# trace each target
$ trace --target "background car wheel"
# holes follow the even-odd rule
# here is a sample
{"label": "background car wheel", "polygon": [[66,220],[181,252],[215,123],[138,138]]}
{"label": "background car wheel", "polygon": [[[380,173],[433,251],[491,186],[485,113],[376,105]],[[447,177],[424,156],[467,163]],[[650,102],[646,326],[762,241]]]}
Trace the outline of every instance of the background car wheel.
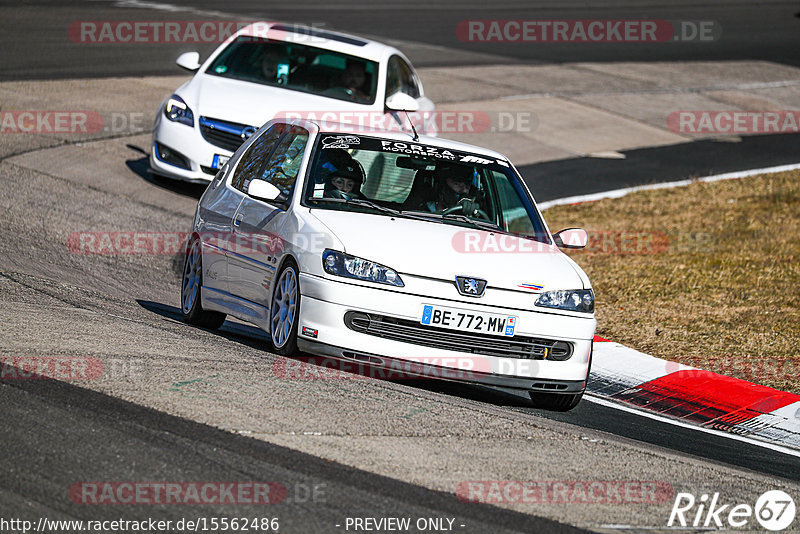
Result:
{"label": "background car wheel", "polygon": [[181,290],[181,308],[184,321],[190,324],[211,329],[217,329],[222,325],[226,317],[223,313],[212,311],[203,310],[201,303],[202,269],[202,257],[199,239],[193,238],[188,246],[184,266]]}
{"label": "background car wheel", "polygon": [[554,394],[548,393],[530,392],[531,399],[535,407],[552,411],[566,412],[576,407],[579,403],[583,395],[583,392],[575,394]]}
{"label": "background car wheel", "polygon": [[300,294],[298,271],[295,263],[291,259],[285,263],[278,276],[272,300],[271,313],[271,327],[270,331],[275,352],[280,355],[287,356],[293,354],[297,351],[297,336],[299,316]]}

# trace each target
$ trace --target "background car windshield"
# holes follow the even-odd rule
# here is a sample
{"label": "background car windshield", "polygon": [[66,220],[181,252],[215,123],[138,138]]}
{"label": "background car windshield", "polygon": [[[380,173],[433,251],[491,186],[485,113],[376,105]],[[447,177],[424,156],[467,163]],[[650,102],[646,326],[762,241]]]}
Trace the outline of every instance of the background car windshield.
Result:
{"label": "background car windshield", "polygon": [[284,88],[369,105],[375,101],[378,67],[376,62],[315,47],[244,36],[240,36],[225,49],[206,70],[207,74]]}
{"label": "background car windshield", "polygon": [[[444,224],[494,226],[500,231],[532,238],[545,243],[550,242],[545,226],[518,177],[507,162],[483,156],[414,143],[392,141],[358,135],[320,134],[305,193],[305,202],[319,208],[386,213],[357,200],[367,200],[384,207],[430,218]],[[343,200],[353,199],[349,205]]]}

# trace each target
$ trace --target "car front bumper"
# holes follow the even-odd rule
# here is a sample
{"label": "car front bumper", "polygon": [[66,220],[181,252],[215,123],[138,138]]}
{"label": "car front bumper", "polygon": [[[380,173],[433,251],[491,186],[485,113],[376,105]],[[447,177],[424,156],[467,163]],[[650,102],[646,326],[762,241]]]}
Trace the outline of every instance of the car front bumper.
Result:
{"label": "car front bumper", "polygon": [[[202,135],[198,125],[191,126],[166,120],[160,110],[154,123],[153,136],[149,157],[150,168],[152,173],[175,179],[196,183],[208,183],[214,178],[217,169],[213,168],[214,159],[215,155],[230,157],[233,152],[209,143]],[[188,168],[166,162],[160,158],[156,152],[156,143],[178,153],[186,160]]]}
{"label": "car front bumper", "polygon": [[[418,322],[423,304],[454,306],[451,301],[346,283],[301,273],[300,278],[301,297],[298,336],[298,347],[310,353],[359,361],[369,361],[394,369],[419,370],[419,375],[519,389],[536,390],[557,393],[575,393],[584,389],[590,363],[592,344],[596,323],[595,319],[484,306],[473,302],[459,302],[461,308],[518,316],[515,337],[527,336],[569,342],[573,347],[572,355],[567,361],[490,356],[466,351],[450,350],[375,336],[349,329],[343,317],[349,311],[377,314]],[[413,366],[403,366],[401,362],[413,362]],[[316,331],[316,337],[303,333],[308,332]],[[431,328],[432,336],[439,329]]]}

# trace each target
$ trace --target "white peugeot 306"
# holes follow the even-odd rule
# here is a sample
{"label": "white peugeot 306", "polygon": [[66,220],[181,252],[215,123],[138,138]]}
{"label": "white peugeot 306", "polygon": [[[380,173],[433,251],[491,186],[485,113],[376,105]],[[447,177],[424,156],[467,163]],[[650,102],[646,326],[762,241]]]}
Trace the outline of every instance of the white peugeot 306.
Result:
{"label": "white peugeot 306", "polygon": [[412,375],[470,382],[529,397],[540,407],[566,411],[579,403],[589,372],[595,328],[594,297],[588,277],[559,247],[584,247],[587,233],[574,228],[551,235],[529,191],[513,165],[500,153],[460,143],[381,130],[354,130],[351,125],[322,123],[308,120],[272,120],[251,137],[220,170],[200,199],[188,245],[182,288],[182,311],[186,322],[212,328],[220,327],[227,314],[255,324],[271,335],[276,353],[289,356],[298,350],[344,362],[368,363],[373,368],[406,370]]}
{"label": "white peugeot 306", "polygon": [[197,73],[162,103],[156,115],[153,132],[153,143],[149,155],[151,172],[157,175],[198,183],[208,183],[236,149],[263,124],[276,117],[301,117],[331,121],[403,127],[392,105],[393,96],[400,94],[415,99],[419,111],[428,112],[434,109],[433,103],[425,96],[420,80],[408,59],[398,50],[380,43],[349,35],[312,28],[274,23],[258,22],[241,29],[219,46],[201,66],[198,52],[187,52],[178,58],[177,65]]}

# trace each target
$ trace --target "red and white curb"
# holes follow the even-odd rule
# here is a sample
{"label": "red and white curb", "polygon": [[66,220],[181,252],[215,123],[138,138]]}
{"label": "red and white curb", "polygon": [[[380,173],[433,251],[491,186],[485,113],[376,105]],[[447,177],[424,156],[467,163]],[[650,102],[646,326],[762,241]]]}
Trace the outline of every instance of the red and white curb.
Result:
{"label": "red and white curb", "polygon": [[589,394],[637,409],[711,430],[729,433],[794,449],[800,450],[800,395],[790,393],[654,357],[617,343],[595,336],[591,375],[586,388]]}
{"label": "red and white curb", "polygon": [[[742,380],[657,358],[595,335],[591,374],[587,386],[588,400],[676,424],[700,429],[707,432],[726,434],[733,438],[758,444],[800,457],[800,396]],[[563,198],[538,204],[542,211],[553,206],[575,204],[609,198],[619,198],[635,191],[670,188],[688,185],[695,182],[711,182],[800,169],[800,163],[703,177],[694,179],[632,187],[586,195]]]}

